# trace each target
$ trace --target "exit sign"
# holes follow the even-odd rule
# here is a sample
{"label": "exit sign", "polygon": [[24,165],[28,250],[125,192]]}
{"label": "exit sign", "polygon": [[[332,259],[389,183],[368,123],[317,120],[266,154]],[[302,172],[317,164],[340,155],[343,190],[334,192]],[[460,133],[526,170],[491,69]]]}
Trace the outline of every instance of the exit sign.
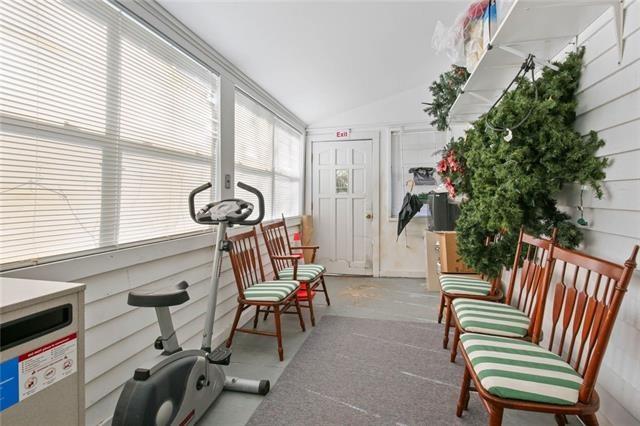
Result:
{"label": "exit sign", "polygon": [[336,137],[341,138],[346,138],[350,136],[351,130],[352,129],[347,129],[345,130],[337,130],[336,133]]}

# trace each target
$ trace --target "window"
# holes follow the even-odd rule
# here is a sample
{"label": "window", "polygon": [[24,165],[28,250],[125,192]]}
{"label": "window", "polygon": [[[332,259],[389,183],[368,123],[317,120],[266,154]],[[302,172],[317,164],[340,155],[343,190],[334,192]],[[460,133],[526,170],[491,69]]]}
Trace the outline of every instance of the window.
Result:
{"label": "window", "polygon": [[190,221],[186,200],[189,190],[203,183],[214,180],[219,123],[217,108],[218,76],[107,1],[76,2],[72,1],[7,0],[0,3],[0,14],[12,17],[0,23],[0,240],[2,244],[0,262],[4,268],[115,248],[127,244],[206,230]]}
{"label": "window", "polygon": [[[235,112],[235,182],[241,181],[257,188],[263,193],[265,200],[265,219],[276,218],[283,214],[288,217],[299,215],[302,190],[302,135],[289,126],[270,111],[241,92],[236,91]],[[236,196],[253,200],[245,191],[236,190]]]}
{"label": "window", "polygon": [[336,176],[335,177],[336,187],[335,192],[336,194],[343,193],[349,193],[349,169],[336,169],[335,172]]}
{"label": "window", "polygon": [[[410,169],[420,167],[430,167],[434,169],[434,176],[439,182],[435,168],[440,156],[438,152],[446,143],[446,133],[430,130],[391,131],[391,145],[390,149],[391,159],[391,206],[390,217],[397,218],[404,196],[408,190],[407,181],[414,177],[409,171]],[[412,192],[416,194],[427,193],[437,188],[436,184],[421,184],[417,182]],[[425,216],[428,212],[425,206],[417,216]]]}

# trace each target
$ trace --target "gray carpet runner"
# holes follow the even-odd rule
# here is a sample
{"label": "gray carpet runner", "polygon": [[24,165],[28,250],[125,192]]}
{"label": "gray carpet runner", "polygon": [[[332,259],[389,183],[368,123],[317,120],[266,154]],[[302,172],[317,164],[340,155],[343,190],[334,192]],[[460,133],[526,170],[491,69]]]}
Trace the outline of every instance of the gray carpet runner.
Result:
{"label": "gray carpet runner", "polygon": [[327,315],[322,318],[249,421],[249,425],[445,425],[486,425],[486,414],[477,397],[472,395],[469,409],[460,420],[454,415],[463,371],[460,356],[456,364],[449,363],[449,352],[442,349],[441,342],[443,329],[442,325],[394,321],[363,319]]}

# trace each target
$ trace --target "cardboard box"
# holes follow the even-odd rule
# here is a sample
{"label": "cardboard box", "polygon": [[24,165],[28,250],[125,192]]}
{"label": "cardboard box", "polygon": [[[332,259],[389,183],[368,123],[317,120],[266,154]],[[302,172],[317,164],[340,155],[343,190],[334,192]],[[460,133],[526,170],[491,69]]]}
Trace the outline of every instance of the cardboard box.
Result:
{"label": "cardboard box", "polygon": [[440,273],[446,274],[447,273],[475,273],[474,271],[462,262],[457,252],[457,241],[456,239],[457,235],[455,231],[445,231],[441,232],[437,232],[440,238],[439,250],[440,256]]}
{"label": "cardboard box", "polygon": [[425,246],[426,276],[426,286],[428,291],[440,291],[438,264],[440,261],[439,251],[440,241],[440,236],[438,233],[427,230],[425,230],[424,238]]}

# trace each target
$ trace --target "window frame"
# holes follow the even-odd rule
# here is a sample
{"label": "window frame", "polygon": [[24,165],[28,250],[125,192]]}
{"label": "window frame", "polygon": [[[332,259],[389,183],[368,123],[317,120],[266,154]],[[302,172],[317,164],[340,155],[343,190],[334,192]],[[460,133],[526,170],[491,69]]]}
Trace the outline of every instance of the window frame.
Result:
{"label": "window frame", "polygon": [[[246,172],[271,178],[271,192],[272,196],[271,203],[271,218],[265,213],[266,221],[278,220],[281,216],[275,214],[274,210],[274,206],[276,179],[278,177],[291,181],[293,177],[277,171],[276,164],[276,134],[278,124],[289,128],[299,134],[300,140],[299,139],[298,169],[299,173],[298,210],[298,214],[290,216],[285,216],[285,218],[296,218],[304,215],[305,179],[305,160],[306,138],[305,132],[301,132],[297,128],[276,112],[250,94],[242,88],[236,85],[234,92],[234,100],[233,105],[236,109],[236,101],[238,93],[256,103],[259,107],[263,108],[271,114],[273,118],[273,125],[271,131],[271,145],[272,153],[271,170],[267,171],[253,167],[236,163],[235,154],[235,141],[234,144],[234,161],[233,165],[235,177],[236,170],[240,170]],[[235,139],[235,117],[234,119],[234,141]]]}
{"label": "window frame", "polygon": [[[300,217],[306,213],[309,201],[306,197],[310,181],[305,173],[308,169],[307,124],[251,78],[156,2],[126,2],[122,0],[104,0],[137,20],[143,25],[204,66],[219,77],[218,105],[219,123],[218,143],[216,149],[217,168],[212,171],[212,179],[216,180],[218,198],[232,198],[234,194],[234,92],[236,88],[242,91],[265,106],[302,135],[301,164],[300,215],[287,217],[287,225],[300,225]],[[67,281],[81,278],[214,245],[215,229],[204,229],[201,231],[109,247],[75,252],[71,254],[55,255],[33,261],[14,262],[0,265],[0,276],[9,271],[14,271],[11,275],[28,273],[30,278]],[[60,128],[58,132],[70,135],[70,128]],[[230,187],[224,183],[227,177],[232,181]],[[265,224],[273,221],[264,220]]]}
{"label": "window frame", "polygon": [[123,139],[119,131],[116,137],[118,141],[117,155],[112,155],[114,138],[107,135],[110,129],[117,128],[121,103],[121,92],[118,87],[121,83],[120,48],[124,39],[119,32],[119,27],[110,24],[108,20],[91,8],[81,9],[80,13],[106,25],[107,43],[107,63],[105,107],[105,133],[98,133],[78,128],[71,125],[60,125],[38,121],[34,119],[1,113],[3,131],[19,136],[40,137],[52,141],[101,150],[101,181],[99,247],[15,261],[0,263],[0,272],[82,257],[182,238],[212,233],[212,227],[204,227],[200,230],[183,232],[127,242],[103,245],[111,234],[119,235],[120,217],[120,209],[114,209],[114,213],[110,215],[105,214],[110,206],[119,205],[122,198],[122,186],[119,184],[108,190],[110,178],[114,176],[120,181],[122,174],[121,164],[123,155],[127,152],[136,152],[153,158],[174,159],[178,157],[189,163],[208,164],[210,168],[210,182],[215,183],[213,190],[219,195],[220,189],[221,120],[221,74],[204,63],[123,6],[108,0],[104,0],[106,5],[115,9],[120,14],[124,15],[122,19],[129,19],[144,28],[169,46],[177,50],[203,67],[216,78],[215,105],[215,117],[211,117],[217,124],[216,138],[211,143],[211,151],[208,156],[194,152],[173,150],[169,148],[157,146],[150,147],[136,141]]}

